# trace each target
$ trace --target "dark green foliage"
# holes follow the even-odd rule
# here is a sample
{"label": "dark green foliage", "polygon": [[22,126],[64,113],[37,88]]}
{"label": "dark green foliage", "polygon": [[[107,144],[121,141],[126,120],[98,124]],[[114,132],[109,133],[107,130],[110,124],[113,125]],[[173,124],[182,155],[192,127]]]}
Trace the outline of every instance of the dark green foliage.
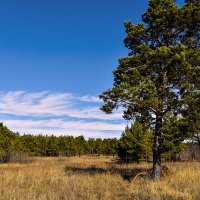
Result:
{"label": "dark green foliage", "polygon": [[111,113],[113,109],[118,108],[120,105],[124,110],[124,118],[131,120],[138,120],[144,124],[154,128],[153,167],[153,179],[159,179],[161,174],[161,159],[163,134],[163,126],[168,119],[168,114],[171,113],[174,115],[181,114],[183,109],[187,109],[192,103],[197,105],[200,95],[200,53],[199,49],[200,41],[200,1],[186,1],[185,5],[181,8],[176,5],[174,0],[150,0],[146,13],[142,16],[143,22],[135,25],[130,22],[125,22],[125,27],[127,36],[124,41],[125,46],[129,49],[129,56],[119,59],[119,66],[114,72],[114,84],[112,88],[104,92],[100,96],[105,102],[101,109],[107,113]]}
{"label": "dark green foliage", "polygon": [[3,123],[0,123],[0,162],[21,162],[28,162],[32,160],[28,159],[28,155],[24,153],[24,148],[20,137],[18,133],[14,133],[11,131],[5,126],[3,126]]}
{"label": "dark green foliage", "polygon": [[[8,129],[6,128],[8,127],[3,126],[3,123],[1,123],[0,126],[0,155],[3,155],[16,149],[17,147],[17,146],[21,146],[20,142],[19,141],[19,136]],[[17,145],[16,147],[15,144],[17,144]]]}
{"label": "dark green foliage", "polygon": [[129,127],[127,126],[121,137],[119,141],[118,150],[118,155],[122,162],[126,162],[128,163],[132,161],[139,163],[141,159],[148,161],[151,154],[152,140],[152,136],[151,132],[147,129],[140,123],[136,121],[136,122]]}
{"label": "dark green foliage", "polygon": [[39,153],[37,147],[37,138],[32,136],[33,135],[24,135],[20,137],[22,145],[23,146],[23,150],[24,152],[33,153],[33,152],[37,154],[36,155]]}
{"label": "dark green foliage", "polygon": [[180,161],[180,156],[179,158],[180,153],[183,149],[187,147],[187,145],[184,141],[185,139],[190,137],[190,133],[187,131],[188,125],[188,123],[182,118],[178,119],[177,117],[173,116],[174,117],[169,117],[166,121],[163,127],[162,144],[162,152],[164,157],[169,159],[173,161]]}
{"label": "dark green foliage", "polygon": [[88,141],[88,150],[89,154],[97,154],[97,151],[95,145],[95,139],[93,138],[89,138]]}
{"label": "dark green foliage", "polygon": [[115,138],[111,138],[103,139],[103,140],[100,138],[95,139],[93,138],[89,138],[87,142],[88,148],[88,153],[96,155],[110,155],[115,156],[117,154],[117,150],[118,142],[119,140]]}
{"label": "dark green foliage", "polygon": [[99,155],[103,152],[104,148],[103,140],[101,138],[97,138],[95,144],[94,148],[95,147],[94,149],[96,154],[100,154]]}
{"label": "dark green foliage", "polygon": [[119,140],[115,138],[107,138],[109,139],[104,139],[103,142],[104,146],[103,153],[105,155],[112,155],[114,157],[117,153],[117,151]]}
{"label": "dark green foliage", "polygon": [[79,157],[84,154],[86,154],[87,150],[86,149],[86,142],[83,136],[78,136],[77,138],[76,136],[74,143],[75,141],[75,145],[76,149],[75,150],[78,155],[79,155]]}
{"label": "dark green foliage", "polygon": [[104,139],[96,138],[98,139],[90,138],[87,140],[82,136],[75,137],[71,136],[61,136],[57,137],[52,135],[51,136],[35,135],[37,136],[26,134],[21,136],[17,133],[14,133],[8,129],[1,123],[0,126],[0,157],[4,158],[4,160],[8,160],[7,158],[19,157],[19,155],[23,155],[23,152],[33,156],[74,156],[78,155],[79,156],[88,154],[111,155],[113,156],[116,155],[116,147],[118,143],[118,139]]}
{"label": "dark green foliage", "polygon": [[[190,105],[189,109],[185,110],[184,109],[183,116],[183,121],[185,122],[186,126],[184,130],[184,131],[188,133],[190,137],[193,142],[197,142],[199,145],[200,147],[200,102],[199,103],[199,104]],[[200,98],[199,100],[200,101]]]}

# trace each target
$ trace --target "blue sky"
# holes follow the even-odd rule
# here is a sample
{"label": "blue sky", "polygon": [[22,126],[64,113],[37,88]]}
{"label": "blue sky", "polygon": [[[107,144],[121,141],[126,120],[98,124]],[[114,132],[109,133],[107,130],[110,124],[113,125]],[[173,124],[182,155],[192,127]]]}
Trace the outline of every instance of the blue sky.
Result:
{"label": "blue sky", "polygon": [[[148,2],[147,0],[142,0],[138,1],[134,0],[103,0],[99,1],[87,0],[41,0],[5,0],[7,1],[0,1],[0,66],[1,73],[0,84],[0,121],[2,121],[10,128],[21,133],[46,134],[67,134],[76,136],[82,134],[87,137],[119,137],[124,127],[127,123],[121,119],[121,112],[118,111],[109,117],[98,109],[102,103],[95,97],[103,91],[112,86],[113,80],[112,72],[117,66],[117,59],[128,54],[123,45],[123,39],[125,35],[123,26],[123,22],[130,20],[136,23],[141,22],[141,14],[145,12]],[[178,3],[182,3],[184,0],[179,0]]]}

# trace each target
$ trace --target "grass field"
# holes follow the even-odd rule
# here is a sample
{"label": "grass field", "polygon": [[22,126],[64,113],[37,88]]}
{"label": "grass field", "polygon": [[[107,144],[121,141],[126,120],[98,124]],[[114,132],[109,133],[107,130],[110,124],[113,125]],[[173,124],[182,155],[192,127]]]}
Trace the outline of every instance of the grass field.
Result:
{"label": "grass field", "polygon": [[180,200],[200,200],[200,162],[167,164],[172,172],[160,180],[161,181],[154,182],[147,176],[142,177],[142,176],[135,177],[132,182],[126,180],[126,174],[131,172],[135,176],[138,172],[146,171],[152,167],[148,164],[138,164],[124,165],[116,164],[110,160],[112,158],[86,157],[74,158],[37,158],[34,162],[27,164],[0,164],[0,200],[63,200],[113,200],[125,200],[129,199],[136,200],[171,200],[175,199]]}

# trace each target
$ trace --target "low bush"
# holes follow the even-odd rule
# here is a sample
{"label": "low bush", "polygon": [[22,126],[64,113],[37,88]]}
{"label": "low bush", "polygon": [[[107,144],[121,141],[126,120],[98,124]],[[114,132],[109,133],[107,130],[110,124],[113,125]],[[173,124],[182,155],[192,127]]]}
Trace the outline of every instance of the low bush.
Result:
{"label": "low bush", "polygon": [[33,157],[30,157],[29,154],[21,152],[5,152],[0,158],[0,162],[3,163],[29,163],[33,161],[34,160]]}

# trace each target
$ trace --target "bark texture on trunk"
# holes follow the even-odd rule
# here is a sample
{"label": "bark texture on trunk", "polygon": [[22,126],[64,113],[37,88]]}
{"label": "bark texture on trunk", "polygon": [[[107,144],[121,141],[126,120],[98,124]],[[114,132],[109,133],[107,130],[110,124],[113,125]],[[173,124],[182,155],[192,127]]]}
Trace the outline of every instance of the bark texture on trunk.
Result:
{"label": "bark texture on trunk", "polygon": [[159,109],[156,114],[156,122],[154,135],[153,154],[153,169],[152,176],[153,180],[159,180],[161,177],[161,173],[162,169],[161,164],[161,155],[162,137],[162,133],[163,117],[170,109],[170,107],[167,107],[165,111],[163,110],[164,106],[164,100],[165,94],[164,92],[166,88],[168,81],[168,71],[166,70],[164,70],[162,74],[162,79],[160,87],[158,91],[160,98],[161,96],[160,102]]}
{"label": "bark texture on trunk", "polygon": [[162,116],[157,116],[156,121],[155,131],[154,136],[153,155],[153,169],[152,176],[153,180],[159,180],[161,176],[161,137],[162,121]]}

